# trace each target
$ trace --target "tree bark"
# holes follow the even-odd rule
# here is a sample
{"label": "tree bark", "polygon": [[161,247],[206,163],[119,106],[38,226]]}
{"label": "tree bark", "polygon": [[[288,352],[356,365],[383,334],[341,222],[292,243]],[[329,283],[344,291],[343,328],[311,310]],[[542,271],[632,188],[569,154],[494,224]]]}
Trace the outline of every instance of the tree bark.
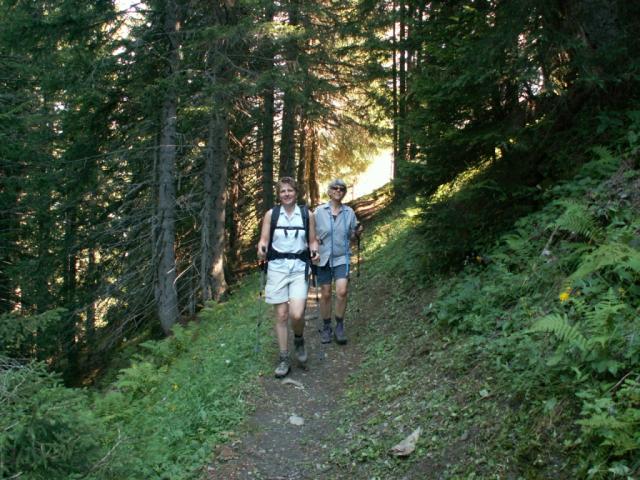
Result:
{"label": "tree bark", "polygon": [[306,153],[309,159],[309,168],[308,181],[309,201],[310,205],[314,207],[319,204],[320,195],[318,181],[319,158],[317,136],[315,126],[310,123],[308,134],[310,138],[309,145]]}
{"label": "tree bark", "polygon": [[[274,48],[270,40],[266,40],[267,44],[265,47],[265,70],[269,76],[267,84],[262,93],[263,112],[261,124],[262,157],[261,161],[262,169],[262,203],[258,209],[260,219],[274,204],[274,133],[275,105],[274,83],[270,75],[274,68]],[[265,17],[270,22],[274,17],[273,7],[268,6]]]}
{"label": "tree bark", "polygon": [[295,111],[296,107],[294,94],[291,92],[289,87],[284,95],[280,149],[280,159],[279,178],[286,176],[295,177],[295,132],[296,124]]}
{"label": "tree bark", "polygon": [[165,334],[169,334],[172,327],[179,317],[176,283],[175,233],[176,205],[176,197],[175,176],[177,151],[176,146],[177,122],[177,94],[175,88],[172,84],[179,67],[179,60],[177,32],[177,7],[174,0],[166,0],[165,7],[164,31],[169,41],[169,56],[168,75],[170,84],[164,95],[161,114],[161,130],[158,161],[159,182],[158,189],[158,213],[159,239],[156,293],[156,299],[160,323]]}
{"label": "tree bark", "polygon": [[274,100],[274,89],[272,84],[266,88],[263,94],[262,144],[262,204],[260,210],[261,213],[260,218],[274,205],[274,120],[275,115]]}
{"label": "tree bark", "polygon": [[[201,286],[203,300],[219,300],[224,294],[228,288],[224,272],[225,224],[227,196],[228,146],[228,123],[226,112],[217,110],[213,112],[209,122],[209,129],[208,144],[205,163],[205,208],[203,213],[201,267]],[[214,108],[220,109],[219,102],[214,101]]]}
{"label": "tree bark", "polygon": [[[285,89],[283,103],[282,125],[280,149],[280,163],[279,174],[280,178],[284,176],[295,177],[295,142],[296,120],[297,106],[296,97],[294,91],[294,86],[291,82]],[[289,73],[293,75],[297,68],[297,58],[299,53],[298,44],[295,38],[293,39],[288,39],[285,49],[285,54]],[[289,25],[294,26],[299,25],[299,6],[297,0],[289,0]]]}
{"label": "tree bark", "polygon": [[306,182],[308,166],[308,160],[306,150],[306,122],[301,119],[300,121],[299,146],[299,155],[297,173],[298,196],[299,202],[307,202],[307,189]]}
{"label": "tree bark", "polygon": [[397,49],[396,12],[396,3],[395,0],[392,3],[392,20],[393,24],[392,29],[392,102],[393,136],[392,140],[393,146],[393,178],[397,178],[398,172],[398,163],[399,159],[398,152],[398,123],[399,119],[398,110],[398,79],[397,56]]}
{"label": "tree bark", "polygon": [[399,81],[398,104],[399,111],[398,134],[398,160],[396,163],[396,172],[399,172],[402,163],[405,162],[407,155],[406,116],[406,96],[407,92],[406,69],[407,58],[406,51],[406,0],[400,0],[399,6],[400,12],[399,37]]}

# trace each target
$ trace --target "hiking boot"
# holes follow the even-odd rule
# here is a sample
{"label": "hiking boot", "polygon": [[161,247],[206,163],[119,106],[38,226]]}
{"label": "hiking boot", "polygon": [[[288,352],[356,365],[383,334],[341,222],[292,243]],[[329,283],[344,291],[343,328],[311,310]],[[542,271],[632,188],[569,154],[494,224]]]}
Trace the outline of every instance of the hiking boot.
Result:
{"label": "hiking boot", "polygon": [[279,362],[275,370],[275,377],[280,378],[285,377],[290,371],[290,360],[288,354],[280,354]]}
{"label": "hiking boot", "polygon": [[307,361],[308,358],[304,343],[304,337],[294,337],[294,347],[296,356],[299,363],[304,365]]}
{"label": "hiking boot", "polygon": [[347,340],[344,329],[344,322],[338,322],[336,323],[335,332],[335,338],[337,343],[343,345],[347,343]]}
{"label": "hiking boot", "polygon": [[330,324],[325,323],[320,331],[320,336],[321,342],[322,344],[326,344],[331,343],[332,333],[332,329]]}

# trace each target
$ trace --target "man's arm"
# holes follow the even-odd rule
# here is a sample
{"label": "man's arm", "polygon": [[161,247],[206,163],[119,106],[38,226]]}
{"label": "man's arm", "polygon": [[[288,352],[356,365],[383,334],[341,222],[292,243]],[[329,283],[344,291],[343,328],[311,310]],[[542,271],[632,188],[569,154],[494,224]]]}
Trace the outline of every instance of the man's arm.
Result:
{"label": "man's arm", "polygon": [[263,259],[266,257],[267,249],[269,244],[270,238],[270,227],[272,211],[271,208],[265,215],[263,219],[260,238],[257,247],[257,254],[258,258]]}
{"label": "man's arm", "polygon": [[363,230],[363,226],[362,225],[357,219],[357,218],[354,211],[353,214],[350,231],[350,240],[352,241],[361,236]]}
{"label": "man's arm", "polygon": [[319,258],[318,248],[319,246],[316,232],[315,215],[310,213],[309,218],[309,239],[308,241],[311,254],[311,260],[315,261]]}

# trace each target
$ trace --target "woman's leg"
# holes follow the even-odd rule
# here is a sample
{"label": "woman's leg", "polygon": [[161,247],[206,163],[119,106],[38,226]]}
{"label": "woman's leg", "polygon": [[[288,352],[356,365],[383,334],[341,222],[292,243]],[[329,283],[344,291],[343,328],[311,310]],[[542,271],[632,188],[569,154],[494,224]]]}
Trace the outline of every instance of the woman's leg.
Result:
{"label": "woman's leg", "polygon": [[285,302],[275,305],[276,321],[275,328],[280,352],[283,353],[288,351],[288,329],[289,307],[289,303]]}

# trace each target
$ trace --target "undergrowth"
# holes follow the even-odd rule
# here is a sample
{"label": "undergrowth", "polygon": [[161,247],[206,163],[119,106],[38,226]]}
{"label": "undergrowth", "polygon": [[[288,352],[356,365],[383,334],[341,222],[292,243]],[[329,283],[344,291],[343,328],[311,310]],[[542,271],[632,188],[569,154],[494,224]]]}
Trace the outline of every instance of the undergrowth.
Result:
{"label": "undergrowth", "polygon": [[0,363],[0,405],[2,409],[0,428],[0,477],[32,479],[175,479],[198,478],[211,455],[214,446],[234,436],[234,430],[250,410],[247,397],[253,381],[265,366],[265,354],[254,351],[267,349],[266,321],[260,328],[260,336],[256,336],[257,315],[264,315],[263,306],[257,302],[258,281],[254,278],[238,290],[227,303],[211,306],[201,312],[198,322],[185,327],[177,326],[169,339],[144,342],[128,368],[121,370],[116,380],[103,392],[64,388],[58,376],[46,372],[43,364],[22,365],[7,361]]}
{"label": "undergrowth", "polygon": [[[490,248],[468,259],[466,267],[457,275],[426,279],[419,260],[427,250],[431,256],[437,247],[415,231],[416,209],[399,208],[396,216],[377,226],[367,247],[363,281],[353,300],[368,317],[367,360],[352,382],[342,414],[353,419],[343,428],[332,458],[341,475],[365,478],[634,478],[640,475],[640,195],[640,169],[636,151],[621,155],[599,148],[593,150],[593,158],[574,179],[562,183],[543,194],[544,208],[522,218]],[[388,450],[419,426],[423,429],[416,451],[407,459],[394,458]]]}
{"label": "undergrowth", "polygon": [[[545,206],[519,220],[490,247],[475,254],[459,274],[426,278],[421,259],[437,251],[437,236],[430,240],[419,233],[420,211],[410,201],[386,210],[391,213],[367,229],[365,260],[350,306],[366,317],[366,359],[359,372],[353,376],[338,415],[344,419],[331,441],[335,478],[634,478],[640,475],[640,170],[636,150],[623,155],[600,148],[574,179],[555,186],[542,195]],[[225,303],[205,309],[196,324],[175,328],[172,338],[142,343],[140,352],[103,392],[67,388],[40,363],[24,365],[4,359],[0,361],[0,476],[4,478],[47,479],[197,479],[216,445],[231,438],[250,408],[248,400],[255,379],[269,357],[253,350],[268,348],[267,321],[256,336],[256,319],[265,313],[257,297],[257,278],[253,277]],[[392,457],[388,450],[418,427],[423,429],[415,451],[407,458]]]}

